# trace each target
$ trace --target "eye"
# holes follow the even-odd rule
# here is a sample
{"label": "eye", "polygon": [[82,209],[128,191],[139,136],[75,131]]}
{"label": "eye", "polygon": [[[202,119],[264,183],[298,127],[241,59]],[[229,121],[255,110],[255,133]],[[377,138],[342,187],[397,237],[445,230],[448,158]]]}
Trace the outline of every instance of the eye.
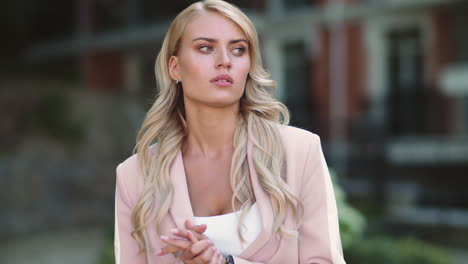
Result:
{"label": "eye", "polygon": [[212,51],[212,47],[207,45],[205,45],[200,47],[199,46],[199,50],[203,52],[207,53],[211,51]]}
{"label": "eye", "polygon": [[233,53],[236,55],[243,55],[245,52],[245,48],[243,47],[238,47],[233,49]]}

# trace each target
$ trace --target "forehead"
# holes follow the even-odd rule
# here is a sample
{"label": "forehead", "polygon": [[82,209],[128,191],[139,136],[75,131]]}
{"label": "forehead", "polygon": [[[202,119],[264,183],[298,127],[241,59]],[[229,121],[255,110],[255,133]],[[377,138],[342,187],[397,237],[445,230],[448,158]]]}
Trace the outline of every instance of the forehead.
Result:
{"label": "forehead", "polygon": [[202,12],[201,14],[197,15],[189,21],[185,29],[182,39],[184,41],[192,41],[192,39],[199,37],[204,37],[218,39],[238,39],[242,38],[246,39],[245,35],[241,28],[234,22],[221,14],[215,12],[209,11],[207,12]]}

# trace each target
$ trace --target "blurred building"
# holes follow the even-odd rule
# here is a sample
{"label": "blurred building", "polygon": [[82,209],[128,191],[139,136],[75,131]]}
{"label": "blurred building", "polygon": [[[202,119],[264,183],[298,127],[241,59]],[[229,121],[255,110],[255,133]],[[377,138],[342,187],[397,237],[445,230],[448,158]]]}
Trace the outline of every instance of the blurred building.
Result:
{"label": "blurred building", "polygon": [[[468,192],[466,192],[468,164],[468,29],[468,0],[252,0],[248,1],[231,1],[247,12],[256,25],[259,32],[265,64],[278,84],[277,96],[287,104],[292,114],[292,124],[316,132],[322,137],[329,162],[340,174],[340,178],[349,194],[356,201],[372,201],[390,216],[391,222],[413,227],[441,227],[455,236],[459,230],[468,228]],[[123,1],[76,0],[75,15],[76,34],[65,40],[39,44],[29,49],[27,57],[34,62],[48,62],[65,57],[74,58],[79,65],[86,89],[98,92],[118,93],[147,97],[155,95],[154,62],[171,19],[192,1],[161,2],[144,0]]]}

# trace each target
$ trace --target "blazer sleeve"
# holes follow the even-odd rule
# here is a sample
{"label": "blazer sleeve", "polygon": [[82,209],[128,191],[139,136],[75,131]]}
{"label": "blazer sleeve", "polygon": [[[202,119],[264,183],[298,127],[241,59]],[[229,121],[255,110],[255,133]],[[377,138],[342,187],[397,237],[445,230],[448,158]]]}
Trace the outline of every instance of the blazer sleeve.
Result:
{"label": "blazer sleeve", "polygon": [[255,262],[247,261],[247,260],[234,256],[233,257],[234,263],[237,264],[265,264],[267,263]]}
{"label": "blazer sleeve", "polygon": [[312,134],[312,139],[310,143],[303,174],[300,198],[304,206],[304,220],[299,228],[299,264],[310,264],[314,263],[319,264],[345,264],[342,249],[339,231],[338,216],[336,202],[332,184],[328,168],[322,151],[320,139],[317,135]]}
{"label": "blazer sleeve", "polygon": [[131,217],[133,207],[131,203],[127,192],[125,188],[125,176],[122,170],[122,163],[116,168],[116,181],[115,204],[115,227],[114,240],[115,258],[116,264],[146,264],[146,254],[139,254],[139,249],[138,244],[135,239],[131,235],[132,230]]}
{"label": "blazer sleeve", "polygon": [[[339,230],[337,208],[332,183],[326,162],[321,147],[320,138],[316,135],[312,133],[307,152],[306,162],[303,169],[301,191],[299,196],[304,206],[304,220],[298,229],[299,235],[299,264],[346,264],[343,255]],[[233,257],[236,264],[263,264],[256,262],[251,262],[237,257]]]}

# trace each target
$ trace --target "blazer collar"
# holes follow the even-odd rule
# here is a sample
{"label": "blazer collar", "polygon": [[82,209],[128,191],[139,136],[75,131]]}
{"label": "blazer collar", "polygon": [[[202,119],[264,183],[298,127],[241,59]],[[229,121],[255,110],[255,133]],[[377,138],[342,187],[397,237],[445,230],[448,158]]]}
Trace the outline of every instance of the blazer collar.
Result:
{"label": "blazer collar", "polygon": [[[260,213],[262,221],[262,231],[253,243],[252,243],[241,253],[240,258],[249,258],[265,245],[271,236],[273,223],[273,213],[270,198],[260,185],[257,173],[255,169],[252,157],[253,145],[253,141],[250,132],[247,141],[247,157],[251,181],[253,190]],[[179,150],[171,166],[170,175],[174,190],[173,200],[169,211],[178,228],[185,228],[185,220],[189,219],[194,220],[194,215],[189,196],[185,172],[181,150]]]}

